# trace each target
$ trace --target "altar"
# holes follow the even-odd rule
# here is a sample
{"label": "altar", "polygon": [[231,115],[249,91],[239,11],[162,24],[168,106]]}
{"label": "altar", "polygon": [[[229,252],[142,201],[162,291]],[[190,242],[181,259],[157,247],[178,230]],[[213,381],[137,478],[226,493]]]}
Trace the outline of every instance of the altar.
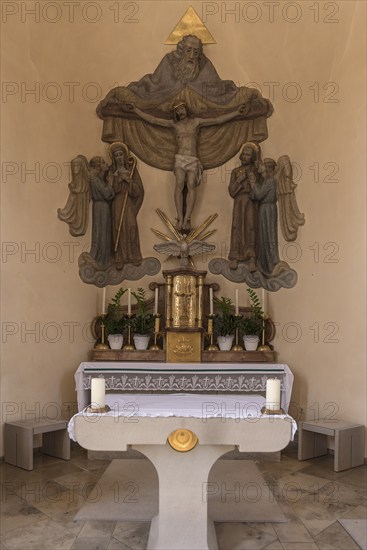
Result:
{"label": "altar", "polygon": [[129,446],[145,455],[153,464],[157,472],[159,481],[159,513],[152,521],[148,545],[149,550],[201,550],[218,548],[213,521],[207,514],[207,501],[203,496],[203,490],[207,483],[210,470],[218,458],[237,447],[242,452],[275,452],[285,447],[292,438],[296,427],[295,421],[287,415],[263,415],[260,408],[263,397],[259,396],[258,406],[249,407],[249,396],[237,394],[227,395],[196,394],[158,395],[125,393],[113,404],[116,395],[110,396],[109,404],[115,408],[104,415],[83,411],[74,416],[69,425],[70,436],[86,449],[97,451],[126,451]]}
{"label": "altar", "polygon": [[159,363],[97,361],[99,362],[82,362],[75,373],[75,377],[78,405],[78,411],[83,410],[90,402],[91,378],[102,377],[106,380],[106,390],[110,392],[192,392],[201,393],[205,392],[218,393],[264,393],[266,389],[266,382],[268,378],[277,378],[281,380],[281,408],[287,412],[289,408],[294,377],[288,365],[273,363],[187,363],[171,364]]}

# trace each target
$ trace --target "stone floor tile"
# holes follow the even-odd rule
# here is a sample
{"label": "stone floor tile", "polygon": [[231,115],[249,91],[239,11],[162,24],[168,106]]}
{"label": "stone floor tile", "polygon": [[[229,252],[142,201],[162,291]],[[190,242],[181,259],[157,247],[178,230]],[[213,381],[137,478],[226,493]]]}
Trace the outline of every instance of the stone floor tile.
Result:
{"label": "stone floor tile", "polygon": [[53,463],[44,467],[37,469],[37,472],[40,476],[42,480],[54,480],[61,476],[64,476],[68,474],[81,473],[81,469],[71,461],[66,461],[58,460],[58,463]]}
{"label": "stone floor tile", "polygon": [[301,521],[294,521],[283,524],[273,524],[276,533],[281,543],[285,542],[290,543],[292,542],[297,543],[301,542],[303,543],[313,541],[311,536]]}
{"label": "stone floor tile", "polygon": [[322,478],[297,471],[289,475],[280,477],[275,481],[274,485],[270,484],[269,485],[278,501],[284,501],[292,506],[294,502],[296,502],[303,496],[307,495],[314,496],[316,499],[321,489],[325,485],[330,484],[331,482]]}
{"label": "stone floor tile", "polygon": [[264,546],[264,550],[283,550],[283,548],[282,544],[278,541],[273,541],[275,542],[271,543],[265,547]]}
{"label": "stone floor tile", "polygon": [[[109,461],[89,457],[84,449],[72,445],[70,461],[64,461],[35,452],[35,470],[28,471],[0,462],[1,493],[3,508],[3,537],[0,541],[0,548],[6,550],[60,549],[67,550],[74,548],[93,550],[144,550],[147,544],[150,522],[96,522],[74,521],[75,515],[85,501],[86,492],[94,488]],[[287,520],[288,524],[217,524],[218,540],[221,535],[221,550],[240,550],[248,548],[274,550],[306,550],[309,546],[323,550],[353,550],[357,548],[354,541],[336,520],[343,519],[365,519],[367,512],[367,497],[365,493],[367,467],[363,466],[339,473],[333,472],[333,457],[329,455],[308,461],[298,462],[296,448],[282,452],[281,460],[257,453],[254,458],[267,483],[281,497],[278,503]],[[112,524],[114,528],[110,530],[108,524]]]}
{"label": "stone floor tile", "polygon": [[92,493],[99,480],[103,474],[106,468],[101,468],[90,471],[86,470],[78,470],[74,472],[59,476],[55,478],[51,481],[65,487],[74,494],[75,493],[81,495],[86,499]]}
{"label": "stone floor tile", "polygon": [[106,538],[104,537],[100,538],[82,537],[77,537],[72,546],[71,545],[71,550],[107,550],[110,540],[110,538]]}
{"label": "stone floor tile", "polygon": [[216,523],[216,531],[219,550],[261,550],[265,548],[270,544],[277,541],[277,536],[271,524],[259,523],[260,524],[250,523]]}
{"label": "stone floor tile", "polygon": [[320,500],[330,503],[337,502],[343,502],[352,506],[357,506],[361,504],[366,501],[366,489],[362,487],[359,487],[342,483],[336,480],[334,481],[329,481],[327,484],[320,488]]}
{"label": "stone floor tile", "polygon": [[12,530],[4,534],[4,542],[6,546],[10,550],[69,550],[72,546],[75,540],[75,536],[66,529],[60,526],[48,518],[45,518],[30,525],[25,528],[21,527]]}
{"label": "stone floor tile", "polygon": [[349,470],[343,471],[338,479],[341,483],[345,483],[358,486],[359,487],[364,487],[366,490],[367,484],[367,469],[365,465],[364,466],[360,466]]}
{"label": "stone floor tile", "polygon": [[113,538],[117,539],[118,541],[123,543],[130,548],[134,550],[145,550],[147,545],[148,541],[150,526],[150,522],[117,522],[115,529],[113,533]]}
{"label": "stone floor tile", "polygon": [[289,475],[304,468],[303,463],[291,457],[285,456],[287,455],[282,455],[281,461],[277,462],[273,462],[265,459],[259,462],[258,466],[262,474],[267,473],[271,475],[275,480],[286,475]]}
{"label": "stone floor tile", "polygon": [[332,502],[325,500],[319,499],[317,495],[308,495],[303,497],[302,497],[292,504],[292,509],[305,526],[309,532],[313,537],[331,525],[337,520],[342,517],[353,509],[351,505],[341,502]]}
{"label": "stone floor tile", "polygon": [[306,474],[311,473],[316,476],[324,479],[335,480],[339,480],[345,475],[345,471],[341,472],[334,472],[334,457],[331,455],[327,455],[320,457],[300,462],[303,466],[301,472]]}
{"label": "stone floor tile", "polygon": [[29,483],[33,483],[42,479],[41,473],[36,470],[29,471],[21,468],[19,468],[2,462],[0,470],[0,480],[3,485],[7,488],[8,492],[19,492],[21,486]]}
{"label": "stone floor tile", "polygon": [[343,519],[366,519],[367,517],[367,510],[366,503],[362,503],[362,504],[354,508],[349,512],[343,516]]}
{"label": "stone floor tile", "polygon": [[95,470],[106,469],[111,462],[111,460],[89,459],[87,455],[83,454],[80,454],[71,461],[76,466],[84,470],[92,471]]}
{"label": "stone floor tile", "polygon": [[[308,542],[282,542],[283,549],[286,550],[318,550],[318,548],[316,544],[312,541]],[[343,550],[345,549],[340,549]]]}
{"label": "stone floor tile", "polygon": [[100,538],[108,537],[110,539],[116,527],[116,521],[92,520],[86,520],[84,525],[79,534],[79,538],[85,538],[89,537]]}
{"label": "stone floor tile", "polygon": [[359,547],[341,525],[337,522],[333,523],[333,524],[313,538],[315,542],[319,548],[323,548],[323,544],[329,545],[332,549],[343,550],[358,550]]}
{"label": "stone floor tile", "polygon": [[1,532],[3,533],[18,528],[25,528],[44,517],[42,512],[21,498],[17,495],[10,495],[2,499],[1,506]]}
{"label": "stone floor tile", "polygon": [[107,550],[131,550],[130,547],[121,542],[114,538],[111,538],[111,539],[107,548],[109,549]]}
{"label": "stone floor tile", "polygon": [[74,521],[74,518],[84,502],[83,498],[79,495],[75,494],[74,495],[63,492],[61,498],[52,500],[48,499],[43,499],[40,501],[34,503],[34,507],[41,511],[46,516],[53,520],[56,524],[63,526],[76,536],[78,536],[85,522],[83,521]]}

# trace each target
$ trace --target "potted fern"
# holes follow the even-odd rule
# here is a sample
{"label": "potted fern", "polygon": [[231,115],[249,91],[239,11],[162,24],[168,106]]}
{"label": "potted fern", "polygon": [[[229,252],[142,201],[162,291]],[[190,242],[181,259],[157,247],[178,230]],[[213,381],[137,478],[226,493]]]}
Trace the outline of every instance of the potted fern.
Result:
{"label": "potted fern", "polygon": [[154,328],[154,315],[150,313],[147,313],[147,308],[145,296],[145,290],[142,288],[138,288],[136,292],[132,292],[132,294],[135,298],[137,302],[138,313],[132,318],[132,328],[134,333],[133,337],[136,350],[144,350],[148,348],[150,338]]}
{"label": "potted fern", "polygon": [[239,318],[232,314],[233,306],[232,300],[229,298],[222,297],[219,299],[214,297],[214,303],[221,313],[215,315],[213,322],[214,326],[214,331],[217,336],[217,342],[221,351],[229,351],[232,347],[235,331],[238,325]]}
{"label": "potted fern", "polygon": [[248,317],[243,317],[240,322],[241,327],[244,333],[243,339],[246,351],[254,351],[258,348],[260,334],[262,329],[262,323],[263,313],[260,301],[256,293],[253,289],[247,288],[248,293],[251,301],[250,314]]}
{"label": "potted fern", "polygon": [[120,309],[121,303],[121,299],[124,294],[127,291],[121,287],[116,293],[110,304],[109,304],[107,309],[107,313],[104,319],[105,329],[106,327],[107,338],[111,349],[118,350],[122,348],[123,340],[123,334],[126,324],[125,318],[123,316]]}

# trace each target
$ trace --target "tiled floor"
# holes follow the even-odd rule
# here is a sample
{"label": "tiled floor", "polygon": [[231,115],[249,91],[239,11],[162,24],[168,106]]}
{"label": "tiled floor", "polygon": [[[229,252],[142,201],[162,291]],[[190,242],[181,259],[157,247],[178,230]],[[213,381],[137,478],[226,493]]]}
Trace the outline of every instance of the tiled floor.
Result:
{"label": "tiled floor", "polygon": [[[0,548],[13,550],[70,549],[102,550],[107,549],[145,549],[148,540],[149,523],[105,521],[74,521],[75,514],[81,508],[86,497],[91,498],[93,488],[110,462],[106,460],[88,460],[86,451],[73,444],[71,461],[66,462],[36,453],[34,470],[30,472],[2,463],[0,467],[1,474],[2,506]],[[309,550],[313,549],[330,550],[351,550],[360,548],[337,520],[342,519],[365,519],[367,514],[366,474],[367,465],[338,473],[333,472],[333,458],[329,456],[302,462],[298,462],[295,447],[289,447],[282,455],[282,461],[266,460],[265,455],[255,458],[266,482],[270,485],[288,523],[258,523],[216,524],[220,550],[264,549],[271,550]]]}

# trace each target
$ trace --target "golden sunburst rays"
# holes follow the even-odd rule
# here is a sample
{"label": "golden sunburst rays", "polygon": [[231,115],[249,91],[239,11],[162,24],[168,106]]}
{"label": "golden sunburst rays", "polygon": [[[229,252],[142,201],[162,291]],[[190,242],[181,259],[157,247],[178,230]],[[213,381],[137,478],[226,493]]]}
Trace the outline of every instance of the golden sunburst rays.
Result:
{"label": "golden sunburst rays", "polygon": [[[204,242],[216,232],[216,229],[210,230],[205,233],[204,232],[213,222],[218,216],[217,212],[211,215],[199,226],[195,229],[192,229],[188,234],[178,231],[174,225],[165,213],[159,209],[156,209],[156,212],[163,222],[174,238],[156,229],[151,228],[152,232],[166,242],[172,242],[181,243],[185,242],[189,244],[196,240]],[[190,255],[188,259],[191,266],[194,267],[194,263]],[[172,254],[167,257],[165,261],[171,260],[174,256]]]}

